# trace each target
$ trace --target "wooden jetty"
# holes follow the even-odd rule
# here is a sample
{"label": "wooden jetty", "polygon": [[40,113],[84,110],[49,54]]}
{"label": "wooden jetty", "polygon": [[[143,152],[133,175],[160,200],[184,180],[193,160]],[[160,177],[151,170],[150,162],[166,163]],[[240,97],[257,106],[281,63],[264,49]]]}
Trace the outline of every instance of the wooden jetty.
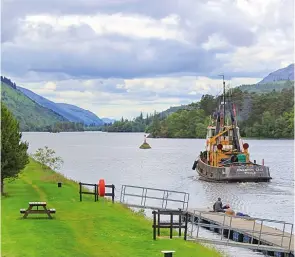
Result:
{"label": "wooden jetty", "polygon": [[[189,194],[184,192],[128,185],[122,185],[121,192],[120,202],[130,207],[152,209],[161,212],[166,212],[170,213],[182,211],[182,219],[188,227],[185,230],[185,239],[200,242],[238,247],[242,247],[264,252],[272,256],[281,257],[294,257],[294,245],[293,224],[283,221],[227,215],[223,213],[211,212],[207,209],[188,209]],[[216,233],[220,234],[220,238],[216,239],[201,237],[199,232],[200,228],[206,228]],[[160,223],[153,226],[155,236],[155,229],[164,226],[169,226],[170,230],[174,228],[179,228],[181,222],[174,224],[172,219],[169,224],[165,224],[161,221]],[[284,229],[277,229],[278,223]],[[196,230],[196,235],[192,233]],[[189,236],[189,227],[191,227]]]}
{"label": "wooden jetty", "polygon": [[[233,216],[222,213],[211,212],[203,209],[188,209],[188,218],[191,223],[197,226],[197,233],[196,237],[191,235],[191,239],[202,242],[235,246],[271,252],[277,256],[294,256],[294,245],[293,224],[288,222],[265,219],[247,217]],[[221,236],[220,240],[208,239],[199,237],[199,227],[204,227],[222,235]],[[266,223],[279,224],[283,225],[283,230],[278,229],[264,224]],[[290,227],[288,232],[286,226]]]}

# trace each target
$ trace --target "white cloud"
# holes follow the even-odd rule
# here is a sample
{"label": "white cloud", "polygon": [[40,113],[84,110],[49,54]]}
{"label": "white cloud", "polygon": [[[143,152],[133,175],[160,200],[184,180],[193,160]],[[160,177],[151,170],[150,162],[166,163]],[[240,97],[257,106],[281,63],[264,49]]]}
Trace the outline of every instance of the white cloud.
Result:
{"label": "white cloud", "polygon": [[[200,99],[203,94],[209,94],[216,95],[221,93],[222,89],[222,82],[220,78],[212,79],[205,77],[183,76],[181,77],[172,77],[150,78],[119,80],[82,80],[78,81],[74,80],[65,80],[58,82],[44,82],[21,85],[55,102],[63,102],[76,105],[94,112],[100,117],[114,117],[118,119],[123,115],[126,118],[131,118],[137,116],[141,111],[144,113],[152,113],[155,111],[162,111],[168,109],[169,107],[194,102]],[[226,80],[226,84],[234,87],[243,84],[250,84],[257,83],[262,78],[235,78],[231,80]],[[128,90],[128,92],[123,93],[115,90]],[[53,86],[57,90],[51,90]],[[109,86],[104,87],[105,84]]]}
{"label": "white cloud", "polygon": [[202,44],[202,47],[207,50],[216,49],[220,49],[229,47],[230,45],[223,36],[219,35],[216,33],[213,34],[209,36],[207,41],[206,42]]}
{"label": "white cloud", "polygon": [[44,89],[51,90],[53,91],[56,90],[56,84],[53,82],[48,82],[44,85]]}
{"label": "white cloud", "polygon": [[109,15],[98,13],[92,16],[80,15],[55,16],[47,15],[41,15],[27,16],[24,21],[27,28],[35,27],[42,23],[50,25],[60,31],[72,26],[77,26],[84,24],[90,26],[97,35],[110,34],[114,33],[126,36],[145,38],[152,38],[181,40],[182,37],[178,22],[177,16],[169,16],[160,20],[156,20],[149,17],[141,16],[137,15],[129,16],[119,13]]}

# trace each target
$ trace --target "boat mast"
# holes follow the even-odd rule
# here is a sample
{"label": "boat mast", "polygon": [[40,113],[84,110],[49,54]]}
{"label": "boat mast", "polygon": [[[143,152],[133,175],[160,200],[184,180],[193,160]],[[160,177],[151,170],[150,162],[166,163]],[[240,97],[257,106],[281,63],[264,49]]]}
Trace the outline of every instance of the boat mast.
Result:
{"label": "boat mast", "polygon": [[223,126],[225,126],[225,87],[224,74],[222,74],[218,76],[222,76],[223,80]]}

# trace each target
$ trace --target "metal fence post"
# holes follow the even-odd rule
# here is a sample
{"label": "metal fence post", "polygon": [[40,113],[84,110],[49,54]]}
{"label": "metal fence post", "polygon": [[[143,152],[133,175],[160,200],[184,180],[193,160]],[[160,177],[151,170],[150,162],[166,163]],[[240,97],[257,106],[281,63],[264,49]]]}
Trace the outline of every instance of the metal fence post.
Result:
{"label": "metal fence post", "polygon": [[143,205],[145,208],[147,196],[147,187],[145,190],[145,194],[144,205]]}
{"label": "metal fence post", "polygon": [[285,227],[286,223],[284,221],[283,232],[281,243],[281,247],[283,244],[284,235],[285,231]]}
{"label": "metal fence post", "polygon": [[201,217],[202,213],[200,212],[198,217],[198,221],[197,234],[196,238],[198,238],[199,230]]}
{"label": "metal fence post", "polygon": [[123,195],[123,203],[124,201],[125,195],[126,187],[127,186],[124,186]]}
{"label": "metal fence post", "polygon": [[190,216],[191,218],[191,225],[192,223],[191,228],[191,238],[193,236],[192,233],[193,233],[193,229],[195,217],[195,209],[193,213],[192,212]]}
{"label": "metal fence post", "polygon": [[141,201],[141,205],[143,205],[144,193],[144,188],[142,188],[142,194]]}
{"label": "metal fence post", "polygon": [[166,200],[165,209],[167,208],[168,198],[169,196],[168,191],[167,192],[166,190],[167,194]]}
{"label": "metal fence post", "polygon": [[112,184],[112,201],[114,204],[115,196],[115,185]]}
{"label": "metal fence post", "polygon": [[187,198],[186,207],[186,211],[188,208],[189,198],[189,194],[187,192]]}
{"label": "metal fence post", "polygon": [[154,211],[152,212],[153,216],[153,240],[156,240],[156,211]]}
{"label": "metal fence post", "polygon": [[122,202],[123,192],[124,185],[121,186],[120,198],[120,202]]}
{"label": "metal fence post", "polygon": [[82,186],[80,181],[79,184],[79,191],[80,197],[80,201],[82,201]]}
{"label": "metal fence post", "polygon": [[225,219],[226,215],[224,213],[223,225],[222,226],[221,235],[221,239],[222,241],[224,230]]}
{"label": "metal fence post", "polygon": [[252,231],[251,244],[253,244],[254,235],[254,231],[256,222],[254,219],[253,230]]}
{"label": "metal fence post", "polygon": [[172,235],[173,229],[172,231],[173,227],[173,214],[171,211],[170,216],[170,239],[172,239]]}
{"label": "metal fence post", "polygon": [[162,205],[162,209],[164,209],[164,207],[165,195],[166,191],[164,190],[163,194]]}
{"label": "metal fence post", "polygon": [[160,218],[160,210],[158,210],[158,216],[157,214],[158,218],[158,226],[157,233],[158,231],[158,236],[160,236],[160,224],[161,226]]}
{"label": "metal fence post", "polygon": [[229,241],[230,235],[232,220],[232,215],[230,218],[230,222],[228,231],[228,235],[227,244]]}
{"label": "metal fence post", "polygon": [[179,237],[181,237],[181,231],[182,217],[182,212],[180,208],[179,209]]}
{"label": "metal fence post", "polygon": [[186,212],[185,217],[186,215],[185,224],[184,239],[185,240],[187,240],[187,233],[188,219],[188,212]]}
{"label": "metal fence post", "polygon": [[98,201],[98,185],[95,184],[94,188],[94,192],[95,202]]}
{"label": "metal fence post", "polygon": [[261,222],[261,226],[259,234],[258,245],[258,249],[259,247],[259,246],[261,242],[260,243],[262,230],[263,224],[263,219]]}
{"label": "metal fence post", "polygon": [[291,228],[291,232],[289,245],[288,250],[291,250],[291,243],[293,235],[293,226],[294,226],[292,223]]}

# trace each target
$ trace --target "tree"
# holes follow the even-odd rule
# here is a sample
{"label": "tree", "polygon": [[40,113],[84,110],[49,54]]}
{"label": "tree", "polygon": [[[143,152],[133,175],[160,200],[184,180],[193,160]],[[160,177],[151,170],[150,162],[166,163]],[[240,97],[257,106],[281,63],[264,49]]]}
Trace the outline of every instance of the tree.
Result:
{"label": "tree", "polygon": [[203,95],[199,103],[199,107],[204,110],[205,114],[207,115],[211,115],[214,110],[215,110],[216,106],[216,100],[213,95],[205,94],[207,95]]}
{"label": "tree", "polygon": [[57,156],[55,156],[55,151],[47,146],[45,146],[44,149],[40,148],[31,156],[42,165],[43,170],[45,170],[49,168],[56,170],[60,169],[60,168],[63,163],[63,161],[61,157]]}
{"label": "tree", "polygon": [[12,114],[2,102],[1,105],[1,193],[3,196],[4,190],[4,179],[9,178],[15,178],[19,173],[26,165],[30,161],[27,153],[28,146],[28,142],[21,142],[22,133],[19,132],[19,124],[13,116]]}

